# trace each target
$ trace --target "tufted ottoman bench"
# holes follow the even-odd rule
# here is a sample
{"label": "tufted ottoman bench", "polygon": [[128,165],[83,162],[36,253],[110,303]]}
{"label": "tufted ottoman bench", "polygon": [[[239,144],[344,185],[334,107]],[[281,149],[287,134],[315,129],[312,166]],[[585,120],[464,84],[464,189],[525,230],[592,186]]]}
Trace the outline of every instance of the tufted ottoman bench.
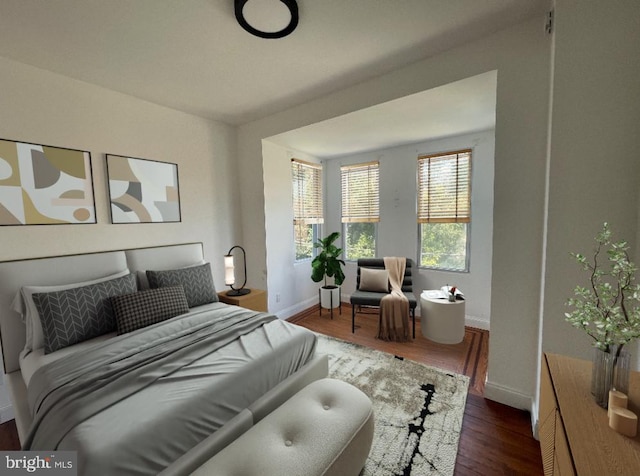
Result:
{"label": "tufted ottoman bench", "polygon": [[240,476],[357,476],[363,467],[372,443],[374,423],[371,401],[364,393],[349,384],[339,380],[325,378],[310,384],[292,397],[196,470],[193,475]]}

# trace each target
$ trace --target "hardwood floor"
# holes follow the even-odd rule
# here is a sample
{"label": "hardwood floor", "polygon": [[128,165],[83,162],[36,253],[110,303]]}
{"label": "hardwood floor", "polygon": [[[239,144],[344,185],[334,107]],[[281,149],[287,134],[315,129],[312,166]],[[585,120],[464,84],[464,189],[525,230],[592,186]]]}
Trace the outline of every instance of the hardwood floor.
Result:
{"label": "hardwood floor", "polygon": [[[377,313],[357,313],[355,334],[351,334],[351,307],[343,304],[341,315],[334,309],[334,319],[330,319],[328,311],[319,316],[317,308],[313,308],[292,317],[290,321],[320,333],[374,348],[429,365],[467,375],[471,380],[465,411],[455,471],[455,475],[543,475],[539,443],[532,437],[529,413],[511,408],[482,398],[487,367],[489,332],[466,327],[464,342],[456,345],[443,345],[434,343],[422,337],[419,320],[416,321],[416,339],[408,343],[383,342],[374,338],[377,327]],[[14,420],[0,425],[0,450],[18,450],[20,447]]]}
{"label": "hardwood floor", "polygon": [[292,317],[289,321],[323,334],[370,347],[432,366],[464,374],[470,377],[470,384],[465,411],[455,471],[455,475],[543,475],[542,463],[539,443],[532,437],[530,414],[483,398],[485,380],[487,368],[489,332],[466,327],[464,342],[454,345],[445,345],[432,342],[422,336],[419,320],[416,320],[416,339],[407,343],[384,342],[374,338],[377,328],[377,310],[364,310],[356,315],[356,332],[351,332],[351,305],[343,304],[341,315],[335,309],[331,320],[327,309],[320,317],[317,306]]}
{"label": "hardwood floor", "polygon": [[7,451],[17,451],[21,448],[15,423],[15,420],[10,420],[0,425],[0,450]]}

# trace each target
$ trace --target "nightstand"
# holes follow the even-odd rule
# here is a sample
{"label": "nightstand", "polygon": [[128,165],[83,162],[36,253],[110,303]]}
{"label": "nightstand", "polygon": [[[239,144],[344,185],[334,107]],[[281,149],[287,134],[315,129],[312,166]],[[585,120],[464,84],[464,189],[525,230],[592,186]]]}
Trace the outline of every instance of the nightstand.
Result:
{"label": "nightstand", "polygon": [[267,294],[265,290],[257,289],[251,289],[251,293],[240,296],[227,296],[227,291],[223,291],[218,293],[219,300],[224,303],[239,306],[244,308],[262,312],[268,312],[267,305]]}

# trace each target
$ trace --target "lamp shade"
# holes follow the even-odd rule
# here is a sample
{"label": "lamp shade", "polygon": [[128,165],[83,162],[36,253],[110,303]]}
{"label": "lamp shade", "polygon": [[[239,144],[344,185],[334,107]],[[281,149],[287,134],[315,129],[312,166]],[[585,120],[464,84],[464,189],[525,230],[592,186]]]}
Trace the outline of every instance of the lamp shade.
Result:
{"label": "lamp shade", "polygon": [[[246,258],[245,250],[240,246],[237,245],[232,247],[224,257],[225,277],[225,285],[230,286],[231,290],[227,291],[226,296],[242,296],[250,293],[251,289],[244,288],[247,279]],[[233,288],[236,281],[235,276],[235,272],[234,257],[231,252],[235,249],[242,251],[243,265],[243,278],[244,280],[242,284],[239,288]]]}
{"label": "lamp shade", "polygon": [[225,285],[229,286],[235,284],[235,276],[234,259],[232,255],[224,255],[225,281]]}

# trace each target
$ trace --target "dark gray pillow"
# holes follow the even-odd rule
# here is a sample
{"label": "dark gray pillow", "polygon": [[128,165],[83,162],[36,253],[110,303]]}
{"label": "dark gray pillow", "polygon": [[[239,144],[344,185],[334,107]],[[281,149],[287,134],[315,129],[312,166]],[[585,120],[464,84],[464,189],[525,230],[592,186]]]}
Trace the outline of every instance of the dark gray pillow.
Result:
{"label": "dark gray pillow", "polygon": [[172,286],[182,285],[184,291],[189,307],[193,307],[209,303],[218,301],[218,297],[215,290],[209,262],[202,265],[163,271],[155,271],[147,270],[146,272],[150,287],[151,289]]}
{"label": "dark gray pillow", "polygon": [[172,286],[142,291],[130,294],[112,297],[111,301],[113,306],[118,334],[124,334],[174,317],[189,312],[187,300],[182,286]]}
{"label": "dark gray pillow", "polygon": [[46,293],[36,293],[32,296],[42,323],[45,354],[50,353],[63,348],[116,330],[116,324],[111,303],[109,297],[135,292],[137,288],[135,275],[130,274],[123,277],[90,285],[65,290]]}

